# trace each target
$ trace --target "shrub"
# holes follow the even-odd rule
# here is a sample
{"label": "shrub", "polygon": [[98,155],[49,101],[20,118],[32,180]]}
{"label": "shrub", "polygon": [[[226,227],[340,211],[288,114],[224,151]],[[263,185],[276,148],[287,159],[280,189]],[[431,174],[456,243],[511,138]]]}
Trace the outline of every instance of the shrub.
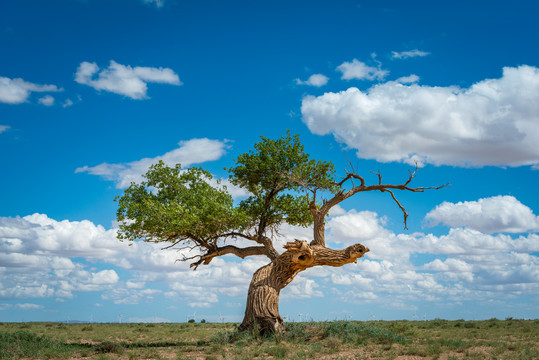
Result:
{"label": "shrub", "polygon": [[96,345],[95,350],[99,353],[114,353],[121,354],[124,352],[124,348],[121,344],[109,341],[105,341],[100,344]]}
{"label": "shrub", "polygon": [[68,346],[56,340],[54,340],[46,336],[41,336],[25,331],[19,331],[11,333],[5,332],[0,332],[0,359],[22,358],[47,357],[58,357],[62,354],[68,353],[70,350]]}

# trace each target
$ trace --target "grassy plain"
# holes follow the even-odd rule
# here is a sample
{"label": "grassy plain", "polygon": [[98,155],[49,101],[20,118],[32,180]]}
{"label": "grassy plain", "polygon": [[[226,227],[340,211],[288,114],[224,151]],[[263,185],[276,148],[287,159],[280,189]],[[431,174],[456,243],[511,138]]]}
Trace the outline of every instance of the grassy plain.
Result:
{"label": "grassy plain", "polygon": [[0,323],[0,359],[185,359],[246,359],[448,359],[539,359],[539,320],[507,320],[466,321],[462,320],[450,321],[437,319],[430,321],[313,322],[297,323],[288,323],[286,333],[279,336],[261,337],[254,333],[236,333],[235,328],[238,324],[222,323],[98,324],[32,323]]}

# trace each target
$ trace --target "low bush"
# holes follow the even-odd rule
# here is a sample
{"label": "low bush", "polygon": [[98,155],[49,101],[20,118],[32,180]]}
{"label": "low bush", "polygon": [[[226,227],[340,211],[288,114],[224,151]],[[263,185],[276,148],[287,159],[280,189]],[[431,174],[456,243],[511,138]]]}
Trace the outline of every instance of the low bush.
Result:
{"label": "low bush", "polygon": [[99,353],[112,353],[121,354],[124,352],[125,348],[121,344],[114,342],[109,341],[105,341],[95,346],[95,351]]}
{"label": "low bush", "polygon": [[15,332],[0,332],[0,359],[6,359],[44,357],[59,357],[63,354],[70,352],[69,346],[45,336],[41,336],[25,331],[19,331]]}

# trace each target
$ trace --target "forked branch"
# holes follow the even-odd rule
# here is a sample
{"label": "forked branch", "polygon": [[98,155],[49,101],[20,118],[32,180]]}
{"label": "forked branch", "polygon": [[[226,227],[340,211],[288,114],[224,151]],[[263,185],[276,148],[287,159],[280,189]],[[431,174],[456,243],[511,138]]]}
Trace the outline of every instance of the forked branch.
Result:
{"label": "forked branch", "polygon": [[[323,206],[319,209],[315,208],[311,208],[312,213],[325,216],[331,208],[346,199],[360,192],[373,191],[388,192],[397,205],[402,210],[404,217],[404,226],[407,230],[407,222],[408,214],[405,209],[395,196],[393,190],[397,190],[415,192],[423,192],[426,190],[435,190],[440,189],[449,185],[448,183],[439,186],[423,187],[413,187],[409,186],[416,175],[418,168],[417,163],[413,171],[409,171],[409,175],[405,182],[401,184],[382,184],[382,176],[380,172],[371,172],[378,177],[378,183],[374,185],[367,185],[363,177],[353,172],[348,172],[342,180],[334,184],[342,189],[342,190],[329,200],[324,201]],[[345,184],[350,181],[352,187],[345,191]],[[361,184],[356,186],[353,181],[354,179],[359,180]]]}
{"label": "forked branch", "polygon": [[243,259],[248,256],[259,255],[267,255],[267,249],[263,246],[256,246],[241,248],[231,245],[221,247],[217,247],[216,249],[207,251],[204,255],[197,255],[190,258],[185,258],[181,260],[190,260],[196,258],[200,259],[189,266],[196,270],[200,264],[208,265],[211,262],[213,258],[224,255],[229,254],[233,254]]}

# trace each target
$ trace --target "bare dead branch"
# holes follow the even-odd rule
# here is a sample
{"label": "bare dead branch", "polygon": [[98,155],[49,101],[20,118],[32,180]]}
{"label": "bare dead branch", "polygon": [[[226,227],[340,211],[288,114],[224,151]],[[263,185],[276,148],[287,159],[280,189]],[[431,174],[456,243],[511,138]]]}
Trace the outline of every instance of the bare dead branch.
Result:
{"label": "bare dead branch", "polygon": [[356,187],[360,187],[365,185],[365,181],[363,177],[357,174],[353,173],[347,173],[347,175],[339,182],[333,184],[341,187],[349,180],[352,179],[356,179],[360,180],[361,184],[358,186]]}
{"label": "bare dead branch", "polygon": [[[183,246],[179,248],[174,249],[177,251],[187,250],[186,249],[189,251],[192,251],[197,248],[198,248],[198,245],[194,244],[196,245],[190,246]],[[162,250],[166,249],[167,248],[163,248]]]}
{"label": "bare dead branch", "polygon": [[382,176],[380,172],[378,171],[379,172],[369,171],[372,173],[376,175],[377,175],[378,179],[378,184],[380,185],[382,181]]}
{"label": "bare dead branch", "polygon": [[[233,254],[243,259],[248,256],[259,255],[267,255],[267,249],[263,246],[255,246],[251,247],[241,248],[231,245],[229,245],[222,247],[218,248],[209,251],[203,255],[199,255],[200,259],[189,266],[196,270],[200,264],[208,265],[214,257],[225,255],[228,254]],[[198,256],[194,256],[192,259]]]}
{"label": "bare dead branch", "polygon": [[[403,206],[397,199],[393,191],[393,190],[397,190],[415,192],[423,192],[426,190],[436,190],[447,186],[450,184],[444,184],[439,186],[423,187],[410,187],[409,185],[416,175],[418,168],[417,163],[415,168],[413,171],[409,171],[409,175],[406,181],[401,184],[382,184],[382,176],[380,172],[370,172],[378,176],[378,184],[366,186],[364,178],[354,173],[347,173],[345,177],[339,182],[334,184],[342,188],[347,181],[355,179],[359,179],[361,184],[353,187],[346,191],[341,191],[332,198],[324,202],[323,206],[319,209],[311,209],[314,215],[320,215],[325,216],[331,208],[346,199],[360,192],[373,191],[389,192],[392,198],[402,211],[404,216],[404,225],[406,230],[408,214]],[[315,243],[318,245],[324,245],[325,243],[323,239],[318,239],[315,235]]]}
{"label": "bare dead branch", "polygon": [[406,186],[411,182],[418,170],[418,165],[416,161],[415,164],[415,168],[413,172],[412,173],[409,169],[409,177],[407,181],[403,184]]}
{"label": "bare dead branch", "polygon": [[161,248],[161,250],[163,250],[171,248],[175,246],[181,242],[185,240],[186,239],[180,239],[176,241],[172,243],[172,244]]}
{"label": "bare dead branch", "polygon": [[249,234],[245,234],[237,232],[228,232],[230,233],[225,233],[218,236],[214,239],[223,238],[225,238],[230,237],[235,238],[239,237],[248,240],[256,241],[254,236],[253,238],[253,236]]}
{"label": "bare dead branch", "polygon": [[199,258],[203,255],[196,255],[189,257],[183,256],[182,259],[176,259],[175,262],[182,261],[187,261],[197,258]]}
{"label": "bare dead branch", "polygon": [[386,189],[385,191],[389,192],[391,196],[395,202],[399,207],[403,213],[404,219],[404,227],[407,231],[407,222],[408,214],[404,207],[403,207],[397,199],[394,194],[391,190]]}

